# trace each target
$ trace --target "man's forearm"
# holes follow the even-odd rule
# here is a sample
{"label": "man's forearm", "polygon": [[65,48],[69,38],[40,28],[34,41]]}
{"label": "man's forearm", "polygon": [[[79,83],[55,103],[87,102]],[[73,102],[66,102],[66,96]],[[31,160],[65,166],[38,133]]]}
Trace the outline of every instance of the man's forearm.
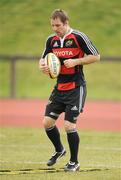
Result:
{"label": "man's forearm", "polygon": [[76,62],[77,62],[77,65],[85,65],[89,64],[100,61],[100,55],[94,56],[96,55],[88,55],[82,58],[78,58]]}

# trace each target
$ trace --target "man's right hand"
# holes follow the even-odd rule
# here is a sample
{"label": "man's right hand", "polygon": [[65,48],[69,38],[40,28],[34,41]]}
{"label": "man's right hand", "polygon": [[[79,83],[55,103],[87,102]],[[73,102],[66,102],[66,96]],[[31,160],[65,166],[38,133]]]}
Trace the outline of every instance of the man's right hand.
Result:
{"label": "man's right hand", "polygon": [[39,61],[39,69],[44,73],[48,75],[49,75],[49,70],[48,66],[45,61],[45,59],[41,58]]}

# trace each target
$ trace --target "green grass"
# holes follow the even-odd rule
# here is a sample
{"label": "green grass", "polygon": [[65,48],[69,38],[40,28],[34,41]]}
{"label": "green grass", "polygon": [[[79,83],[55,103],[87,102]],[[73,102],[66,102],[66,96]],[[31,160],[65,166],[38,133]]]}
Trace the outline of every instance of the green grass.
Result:
{"label": "green grass", "polygon": [[[37,180],[46,180],[44,179],[51,180],[60,180],[64,179],[71,180],[75,179],[80,180],[80,179],[87,180],[93,179],[94,180],[120,180],[121,166],[120,161],[121,153],[120,140],[121,136],[119,133],[105,132],[83,131],[79,130],[80,140],[79,160],[81,164],[81,172],[75,173],[54,172],[52,173],[47,172],[37,169],[48,168],[46,162],[50,156],[54,149],[53,149],[51,144],[47,138],[45,133],[43,129],[19,128],[0,128],[0,170],[10,170],[15,172],[19,171],[21,173],[20,169],[26,169],[25,172],[27,174],[11,174],[5,175],[5,171],[3,176],[0,176],[1,180],[17,180],[21,179],[24,180],[28,179]],[[62,168],[66,164],[69,159],[69,151],[67,142],[66,138],[66,134],[63,129],[60,129],[62,141],[64,145],[67,150],[67,155],[58,162],[54,167],[56,169]],[[29,171],[29,169],[33,169],[33,171]]]}
{"label": "green grass", "polygon": [[43,49],[45,40],[47,36],[51,33],[51,29],[49,20],[51,12],[56,8],[60,8],[65,9],[68,13],[70,17],[70,22],[72,27],[80,30],[81,31],[86,33],[91,39],[95,43],[99,50],[101,55],[121,55],[120,46],[119,47],[120,42],[121,32],[120,30],[121,26],[121,13],[119,3],[120,5],[120,0],[111,1],[109,0],[103,0],[99,1],[95,0],[77,0],[76,3],[72,0],[64,1],[47,0],[49,1],[37,0],[36,1],[30,0],[0,0],[0,44],[0,53],[11,54],[41,54]]}
{"label": "green grass", "polygon": [[[102,62],[86,66],[84,66],[85,77],[87,81],[88,95],[88,99],[92,99],[113,100],[121,100],[120,91],[121,86],[120,79],[120,63],[118,62],[104,62],[100,61]],[[17,61],[16,64],[16,96],[19,98],[24,97],[31,98],[29,97],[35,98],[39,98],[43,99],[48,97],[55,83],[55,80],[50,79],[49,77],[41,73],[38,68],[38,61]],[[11,79],[10,81],[11,67],[10,62],[2,62],[4,61],[0,62],[0,88],[0,96],[3,97],[9,97],[10,93],[10,85]]]}

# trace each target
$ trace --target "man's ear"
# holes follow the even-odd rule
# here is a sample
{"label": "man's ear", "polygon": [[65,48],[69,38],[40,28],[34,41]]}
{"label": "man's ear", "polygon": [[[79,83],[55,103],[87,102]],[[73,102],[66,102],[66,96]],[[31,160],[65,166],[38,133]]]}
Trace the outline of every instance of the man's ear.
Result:
{"label": "man's ear", "polygon": [[64,25],[68,25],[69,23],[67,20],[64,24]]}

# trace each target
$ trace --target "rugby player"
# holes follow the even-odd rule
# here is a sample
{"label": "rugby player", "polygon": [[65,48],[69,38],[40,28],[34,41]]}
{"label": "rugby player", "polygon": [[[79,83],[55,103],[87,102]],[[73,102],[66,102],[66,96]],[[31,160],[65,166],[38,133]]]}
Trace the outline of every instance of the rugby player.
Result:
{"label": "rugby player", "polygon": [[99,61],[100,57],[99,53],[97,49],[88,37],[88,36],[81,32],[70,27],[69,22],[69,18],[66,12],[60,9],[56,9],[52,14],[50,20],[52,29],[54,33],[48,37],[46,43],[44,51],[41,58],[39,62],[39,67],[42,72],[46,74],[49,74],[48,66],[44,63],[44,59],[46,55],[50,52],[54,53],[60,60],[61,64],[61,70],[59,75],[57,78],[57,82],[50,96],[48,103],[46,107],[43,123],[46,133],[48,137],[54,146],[55,152],[49,160],[48,159],[47,165],[50,166],[54,165],[58,159],[66,154],[66,151],[61,141],[60,134],[58,129],[56,125],[56,121],[61,113],[65,112],[64,121],[65,130],[67,134],[67,139],[69,146],[70,154],[70,158],[68,163],[64,167],[65,171],[78,171],[80,167],[80,164],[78,160],[79,142],[79,136],[77,131],[76,124],[79,114],[83,111],[86,95],[86,83],[83,71],[83,66]]}

